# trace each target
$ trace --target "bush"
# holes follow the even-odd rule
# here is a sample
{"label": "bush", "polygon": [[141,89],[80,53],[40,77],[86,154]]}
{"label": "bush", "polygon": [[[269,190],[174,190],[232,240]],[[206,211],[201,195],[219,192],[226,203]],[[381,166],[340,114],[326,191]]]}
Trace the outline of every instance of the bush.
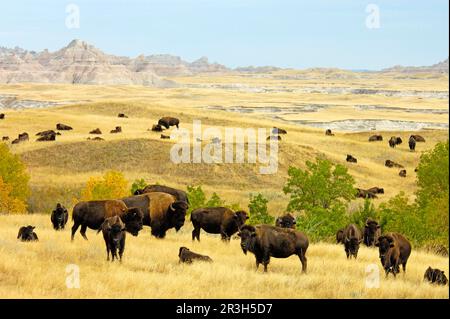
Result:
{"label": "bush", "polygon": [[[371,199],[365,199],[363,206],[360,206],[358,211],[357,211],[353,213],[349,216],[349,223],[353,223],[357,225],[362,229],[363,229],[368,218],[370,218],[374,220],[379,220],[379,216],[377,211],[374,205],[373,204]],[[384,226],[381,223],[380,226]]]}
{"label": "bush", "polygon": [[19,156],[11,153],[8,147],[5,143],[0,143],[0,176],[4,184],[8,185],[8,197],[11,197],[13,199],[17,199],[25,203],[30,193],[30,190],[28,184],[30,178],[26,170],[26,167],[21,160]]}
{"label": "bush", "polygon": [[250,193],[250,201],[248,205],[249,211],[249,218],[248,222],[250,225],[263,224],[268,224],[273,225],[275,218],[268,214],[267,204],[268,200],[264,198],[262,194],[258,194],[255,196]]}
{"label": "bush", "polygon": [[225,202],[214,192],[209,200],[206,202],[205,206],[208,207],[221,207],[225,206]]}
{"label": "bush", "polygon": [[109,171],[102,177],[91,177],[88,181],[85,187],[81,193],[81,199],[86,201],[91,200],[97,200],[118,199],[129,195],[128,182],[124,176],[121,172],[113,171]]}
{"label": "bush", "polygon": [[144,189],[147,185],[147,184],[143,178],[139,179],[137,179],[132,183],[131,190],[131,195],[133,195],[134,194],[136,190],[140,189]]}
{"label": "bush", "polygon": [[3,179],[0,175],[0,213],[17,214],[21,214],[26,213],[26,204],[21,200],[12,196],[12,186],[4,183]]}
{"label": "bush", "polygon": [[187,212],[188,215],[194,210],[198,208],[204,207],[206,199],[206,197],[203,190],[201,186],[196,186],[198,187],[188,185],[187,188],[187,195],[189,202],[189,208]]}

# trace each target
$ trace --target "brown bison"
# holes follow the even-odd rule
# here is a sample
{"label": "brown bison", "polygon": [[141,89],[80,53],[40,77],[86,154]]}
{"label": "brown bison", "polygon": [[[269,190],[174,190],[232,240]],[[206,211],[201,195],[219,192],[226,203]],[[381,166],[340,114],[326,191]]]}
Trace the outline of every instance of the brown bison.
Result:
{"label": "brown bison", "polygon": [[179,262],[182,263],[186,263],[190,264],[195,260],[205,261],[208,262],[212,262],[212,259],[208,256],[199,254],[191,251],[186,247],[180,247],[178,257],[179,255]]}
{"label": "brown bison", "polygon": [[27,141],[29,140],[29,136],[28,133],[25,132],[18,135],[18,140],[21,141]]}
{"label": "brown bison", "polygon": [[18,139],[15,139],[10,143],[15,144],[19,144],[20,142],[21,141],[17,138]]}
{"label": "brown bison", "polygon": [[379,237],[375,245],[375,246],[379,247],[379,257],[382,265],[385,271],[387,277],[390,272],[395,276],[400,272],[399,267],[402,264],[404,274],[406,271],[406,267],[407,261],[411,253],[411,245],[409,241],[402,235],[398,233],[389,233]]}
{"label": "brown bison", "polygon": [[334,135],[331,130],[332,129],[327,129],[325,133],[325,135],[330,136],[334,136]]}
{"label": "brown bison", "polygon": [[414,151],[416,146],[416,141],[412,135],[409,139],[408,143],[410,150],[410,151]]}
{"label": "brown bison", "polygon": [[448,280],[444,273],[445,272],[438,269],[434,269],[429,266],[425,272],[424,276],[424,280],[425,280],[433,284],[444,285],[448,284]]}
{"label": "brown bison", "polygon": [[[107,255],[107,261],[109,261],[109,255],[111,251],[112,262],[114,262],[114,259],[118,259],[122,262],[122,257],[125,247],[126,233],[126,229],[125,225],[119,216],[117,215],[105,219],[100,228],[98,232],[102,231],[106,247]],[[117,250],[119,254],[119,259],[117,256]]]}
{"label": "brown bison", "polygon": [[9,136],[3,136],[2,139],[2,141],[9,141]]}
{"label": "brown bison", "polygon": [[343,245],[344,241],[344,228],[340,229],[339,229],[336,234],[336,242],[337,244],[342,243]]}
{"label": "brown bison", "polygon": [[396,145],[398,145],[402,144],[402,139],[399,137],[392,136],[389,141],[389,146],[393,148],[395,148]]}
{"label": "brown bison", "polygon": [[349,154],[347,154],[346,161],[348,162],[357,163],[357,159],[351,155]]}
{"label": "brown bison", "polygon": [[120,118],[128,118],[128,116],[123,113],[119,113],[118,116]]}
{"label": "brown bison", "polygon": [[154,125],[153,124],[151,131],[160,132],[164,131],[163,130],[162,126],[158,124]]}
{"label": "brown bison", "polygon": [[347,258],[349,259],[353,256],[356,260],[358,252],[360,244],[363,240],[361,231],[360,230],[355,224],[349,224],[344,230],[343,235],[343,239],[345,251]]}
{"label": "brown bison", "polygon": [[141,208],[143,215],[143,224],[151,227],[151,234],[158,238],[164,238],[168,229],[174,228],[177,232],[184,225],[186,212],[188,206],[186,202],[178,200],[176,197],[167,193],[159,192],[150,192],[145,194],[127,197],[122,199],[126,205]]}
{"label": "brown bison", "polygon": [[169,129],[171,125],[172,126],[177,126],[175,127],[179,128],[179,119],[171,117],[164,117],[160,119],[159,118],[158,125],[165,127],[167,129]]}
{"label": "brown bison", "polygon": [[88,137],[87,140],[100,141],[104,141],[104,139],[100,137],[96,137],[92,138]]}
{"label": "brown bison", "polygon": [[276,219],[275,226],[285,228],[290,228],[295,229],[296,221],[295,217],[290,214],[286,214],[286,215],[281,216]]}
{"label": "brown bison", "polygon": [[385,162],[385,166],[390,168],[394,167],[403,168],[403,166],[402,165],[395,162],[391,160],[386,160]]}
{"label": "brown bison", "polygon": [[418,142],[425,142],[424,136],[423,138],[421,135],[411,135],[412,139],[413,137],[415,141]]}
{"label": "brown bison", "polygon": [[170,139],[170,136],[168,135],[161,134],[160,138],[163,139]]}
{"label": "brown bison", "polygon": [[55,210],[52,211],[51,216],[51,221],[54,228],[56,230],[64,229],[65,226],[68,220],[68,212],[66,208],[59,203],[57,203]]}
{"label": "brown bison", "polygon": [[128,208],[124,202],[120,200],[100,200],[98,201],[83,201],[76,204],[73,209],[72,218],[74,222],[72,229],[71,239],[73,240],[77,229],[81,226],[80,234],[87,240],[86,231],[88,227],[95,230],[99,230],[105,219],[118,215],[126,225],[126,230],[136,237],[142,228],[143,220],[143,213],[139,208],[130,206]]}
{"label": "brown bison", "polygon": [[375,196],[375,193],[371,192],[370,191],[358,188],[356,188],[356,192],[355,196],[358,198],[362,198],[367,199],[365,198],[374,199],[378,198],[376,194]]}
{"label": "brown bison", "polygon": [[377,221],[373,220],[369,217],[366,221],[364,228],[363,239],[364,244],[369,247],[374,246],[379,236],[381,236],[381,230],[380,226]]}
{"label": "brown bison", "polygon": [[306,274],[307,268],[307,262],[306,253],[309,243],[307,236],[303,233],[296,230],[268,225],[259,225],[255,226],[245,225],[241,227],[238,235],[241,239],[241,248],[246,255],[248,250],[255,255],[256,261],[256,270],[262,262],[264,268],[264,272],[267,272],[267,268],[271,257],[278,258],[286,258],[294,254],[298,256],[302,265],[302,272]]}
{"label": "brown bison", "polygon": [[102,134],[101,130],[98,128],[95,129],[89,132],[89,134]]}
{"label": "brown bison", "polygon": [[273,132],[271,133],[276,135],[280,134],[287,134],[287,131],[283,129],[275,127],[273,127],[271,132]]}
{"label": "brown bison", "polygon": [[369,192],[375,194],[384,194],[384,189],[382,188],[377,187],[373,187],[366,190]]}
{"label": "brown bison", "polygon": [[29,226],[24,226],[20,227],[18,234],[17,239],[20,239],[22,241],[38,241],[38,237],[36,233],[34,232],[35,226],[27,225]]}
{"label": "brown bison", "polygon": [[122,131],[122,130],[121,126],[116,126],[115,129],[114,129],[109,132],[113,134],[116,133],[121,133]]}
{"label": "brown bison", "polygon": [[406,177],[406,173],[407,173],[405,169],[399,171],[399,176],[402,177]]}
{"label": "brown bison", "polygon": [[36,135],[41,136],[35,141],[54,141],[56,140],[56,136],[57,134],[53,130],[50,130],[46,131],[40,132]]}
{"label": "brown bison", "polygon": [[368,140],[369,142],[378,141],[383,141],[383,139],[382,135],[374,135],[370,136]]}
{"label": "brown bison", "polygon": [[0,113],[0,119],[3,119],[1,120],[5,119],[5,114],[4,113]]}
{"label": "brown bison", "polygon": [[193,211],[190,218],[194,228],[192,232],[192,240],[196,239],[200,242],[200,231],[202,229],[208,233],[217,234],[221,235],[222,240],[229,241],[232,235],[238,231],[245,223],[248,218],[247,213],[243,211],[234,212],[228,208],[222,207],[212,207],[210,208],[199,208]]}
{"label": "brown bison", "polygon": [[67,125],[61,123],[57,123],[59,124],[56,124],[56,129],[59,130],[72,130],[73,128]]}
{"label": "brown bison", "polygon": [[139,189],[134,192],[134,195],[138,195],[147,193],[156,192],[160,192],[167,193],[171,195],[175,196],[178,201],[183,201],[189,204],[188,196],[187,195],[184,191],[170,187],[163,185],[148,185],[143,189]]}

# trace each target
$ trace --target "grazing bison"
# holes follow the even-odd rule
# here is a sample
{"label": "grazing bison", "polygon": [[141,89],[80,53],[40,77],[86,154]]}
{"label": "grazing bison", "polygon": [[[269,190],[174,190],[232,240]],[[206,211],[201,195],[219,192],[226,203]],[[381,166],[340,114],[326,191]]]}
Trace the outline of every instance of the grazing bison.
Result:
{"label": "grazing bison", "polygon": [[276,221],[275,226],[285,228],[290,228],[295,229],[296,221],[295,217],[290,214],[286,214],[277,218]]}
{"label": "grazing bison", "polygon": [[3,136],[2,139],[2,141],[9,141],[9,136]]}
{"label": "grazing bison", "polygon": [[12,142],[12,144],[19,144],[20,142],[20,140],[18,139],[14,139]]}
{"label": "grazing bison", "polygon": [[59,203],[57,203],[55,210],[52,211],[51,216],[51,221],[55,230],[65,229],[64,228],[68,220],[68,212],[66,208]]}
{"label": "grazing bison", "polygon": [[5,114],[4,113],[0,113],[0,119],[5,119]]}
{"label": "grazing bison", "polygon": [[256,269],[258,269],[260,263],[262,263],[264,267],[264,272],[267,272],[267,267],[270,261],[270,257],[279,258],[286,258],[294,254],[298,256],[302,265],[302,272],[306,274],[307,268],[307,262],[306,253],[309,243],[307,236],[302,232],[291,229],[267,225],[259,225],[255,226],[245,225],[241,227],[238,235],[241,239],[241,248],[246,255],[248,250],[255,255],[256,261]]}
{"label": "grazing bison", "polygon": [[180,247],[178,257],[179,255],[179,262],[182,263],[186,263],[190,264],[195,260],[205,261],[208,262],[212,262],[212,259],[208,256],[199,254],[191,251],[186,247]]}
{"label": "grazing bison", "polygon": [[399,171],[399,176],[402,177],[406,177],[406,173],[407,173],[405,169]]}
{"label": "grazing bison", "polygon": [[47,130],[49,131],[45,131],[38,133],[40,137],[35,141],[55,141],[56,139],[56,133],[52,130]]}
{"label": "grazing bison", "polygon": [[28,133],[25,132],[18,135],[18,140],[21,141],[27,141],[29,140],[29,136]]}
{"label": "grazing bison", "polygon": [[153,125],[151,130],[157,132],[162,132],[163,130],[162,126],[158,124],[154,125]]}
{"label": "grazing bison", "polygon": [[126,205],[141,208],[143,215],[143,224],[151,227],[151,234],[158,238],[164,238],[168,229],[174,228],[177,232],[184,225],[186,212],[188,208],[188,204],[184,201],[177,200],[175,196],[167,193],[159,192],[150,192],[145,194],[128,197],[122,199]]}
{"label": "grazing bison", "polygon": [[385,162],[385,166],[390,168],[394,167],[403,168],[404,166],[395,162],[391,160],[386,160]]}
{"label": "grazing bison", "polygon": [[[119,216],[115,215],[116,216],[110,217],[105,219],[100,228],[98,232],[102,231],[106,247],[107,255],[107,261],[109,261],[109,257],[110,251],[112,256],[111,260],[113,263],[115,258],[120,260],[121,263],[122,257],[125,247],[126,233],[126,229],[125,225]],[[119,259],[117,256],[117,250],[119,254]]]}
{"label": "grazing bison", "polygon": [[272,130],[272,134],[287,134],[287,131],[283,129],[275,127],[273,127]]}
{"label": "grazing bison", "polygon": [[383,188],[375,187],[371,187],[373,188],[369,188],[367,191],[374,194],[384,194],[384,190]]}
{"label": "grazing bison", "polygon": [[179,126],[179,119],[171,117],[164,117],[160,119],[159,118],[158,125],[165,127],[167,129],[171,128],[169,127],[172,126],[176,126],[178,130]]}
{"label": "grazing bison", "polygon": [[368,140],[369,142],[378,141],[383,141],[383,139],[382,135],[374,135],[370,136]]}
{"label": "grazing bison", "polygon": [[228,208],[222,207],[213,207],[211,208],[199,208],[193,211],[190,218],[194,228],[192,232],[192,240],[196,239],[200,242],[200,231],[202,229],[208,233],[217,234],[221,234],[222,240],[229,241],[232,235],[238,231],[245,223],[248,218],[247,213],[243,211],[234,212]]}
{"label": "grazing bison", "polygon": [[340,229],[339,229],[336,234],[336,242],[337,244],[342,243],[343,245],[344,241],[344,228]]}
{"label": "grazing bison", "polygon": [[402,143],[402,139],[399,137],[392,136],[389,141],[389,146],[393,148],[397,145],[403,144]]}
{"label": "grazing bison", "polygon": [[416,142],[416,141],[412,135],[409,139],[408,143],[410,150],[410,151],[414,151],[415,150]]}
{"label": "grazing bison", "polygon": [[277,135],[271,135],[267,137],[266,140],[281,140],[281,136]]}
{"label": "grazing bison", "polygon": [[115,129],[114,129],[109,132],[113,134],[116,133],[121,133],[122,131],[122,130],[121,126],[116,126]]}
{"label": "grazing bison", "polygon": [[102,134],[101,130],[98,128],[95,129],[89,132],[89,134]]}
{"label": "grazing bison", "polygon": [[100,141],[104,141],[104,139],[100,137],[96,137],[92,138],[88,137],[87,140]]}
{"label": "grazing bison", "polygon": [[147,185],[144,189],[138,190],[135,191],[134,195],[138,195],[147,193],[156,192],[161,192],[169,194],[175,196],[178,201],[183,201],[189,204],[189,201],[186,192],[185,192],[181,190],[166,186],[162,185]]}
{"label": "grazing bison", "polygon": [[424,136],[423,138],[421,135],[411,135],[412,139],[413,137],[415,141],[418,142],[425,142]]}
{"label": "grazing bison", "polygon": [[349,154],[347,154],[346,161],[349,162],[353,163],[357,163],[357,159],[351,155]]}
{"label": "grazing bison", "polygon": [[444,273],[445,272],[438,269],[434,269],[429,266],[425,272],[424,276],[424,280],[428,281],[431,283],[441,285],[446,285],[448,282],[448,280]]}
{"label": "grazing bison", "polygon": [[365,198],[374,199],[378,198],[375,194],[367,190],[362,189],[358,188],[356,188],[356,195],[354,195],[358,198],[362,198],[367,199]]}
{"label": "grazing bison", "polygon": [[170,139],[170,136],[162,134],[161,134],[160,138],[163,139]]}
{"label": "grazing bison", "polygon": [[360,244],[362,241],[362,235],[360,229],[354,224],[350,224],[344,229],[343,236],[344,245],[347,258],[349,259],[353,256],[356,260],[358,252]]}
{"label": "grazing bison", "polygon": [[95,230],[99,229],[106,218],[118,215],[126,225],[126,230],[136,237],[142,228],[143,220],[143,212],[138,208],[130,206],[128,208],[122,200],[100,200],[98,201],[85,201],[77,203],[73,208],[72,219],[74,222],[72,229],[72,233],[71,237],[72,241],[79,226],[81,226],[80,234],[87,240],[86,231],[88,227]]}
{"label": "grazing bison", "polygon": [[128,116],[123,113],[119,113],[118,116],[120,118],[128,118]]}
{"label": "grazing bison", "polygon": [[57,123],[59,124],[56,124],[56,129],[59,130],[72,130],[73,128],[67,125],[61,123]]}
{"label": "grazing bison", "polygon": [[381,263],[385,271],[387,277],[390,272],[393,273],[394,277],[400,272],[399,265],[402,265],[404,274],[406,271],[406,267],[407,261],[411,253],[411,245],[409,241],[402,235],[397,233],[389,233],[379,237],[375,245],[375,246],[379,247],[379,255]]}
{"label": "grazing bison", "polygon": [[20,239],[22,241],[38,241],[38,237],[36,233],[34,232],[35,226],[27,225],[29,226],[24,226],[20,227],[18,234],[17,239]]}
{"label": "grazing bison", "polygon": [[334,136],[334,135],[331,130],[332,129],[327,129],[325,133],[325,135],[330,136]]}
{"label": "grazing bison", "polygon": [[369,217],[366,221],[364,229],[363,237],[363,241],[365,245],[369,247],[374,246],[377,240],[381,235],[381,230],[380,226],[377,221],[373,220]]}

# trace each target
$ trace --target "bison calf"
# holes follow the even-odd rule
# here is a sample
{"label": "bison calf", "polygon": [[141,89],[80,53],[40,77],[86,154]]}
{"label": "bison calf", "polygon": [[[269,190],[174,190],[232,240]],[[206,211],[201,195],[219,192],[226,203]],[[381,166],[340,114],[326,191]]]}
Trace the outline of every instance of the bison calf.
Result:
{"label": "bison calf", "polygon": [[404,274],[406,271],[406,265],[409,257],[411,253],[411,245],[409,241],[402,235],[397,233],[389,233],[379,237],[375,245],[375,246],[379,247],[379,255],[381,263],[385,271],[387,277],[389,273],[393,273],[394,277],[400,272],[399,267],[402,264]]}
{"label": "bison calf", "polygon": [[34,232],[35,226],[27,225],[29,226],[22,226],[19,230],[18,234],[17,239],[20,239],[22,241],[38,241],[38,237],[36,233]]}
{"label": "bison calf", "polygon": [[[125,225],[122,221],[120,217],[116,215],[108,218],[102,223],[101,227],[98,232],[102,231],[106,246],[107,254],[107,261],[109,261],[109,255],[111,251],[112,263],[116,258],[122,261],[122,257],[124,250],[125,246],[126,232]],[[117,250],[119,254],[119,259],[117,256]]]}
{"label": "bison calf", "polygon": [[259,225],[255,226],[247,225],[243,225],[238,234],[241,239],[241,248],[246,255],[248,250],[255,255],[256,261],[256,270],[262,262],[264,268],[264,272],[267,272],[267,268],[271,257],[278,258],[286,258],[294,254],[298,256],[302,265],[302,272],[306,274],[307,268],[307,262],[306,253],[309,243],[307,236],[303,233],[292,229],[283,228],[267,225]]}
{"label": "bison calf", "polygon": [[51,221],[55,230],[65,229],[64,228],[68,220],[68,212],[66,208],[59,203],[57,203],[55,210],[52,211],[51,217]]}
{"label": "bison calf", "polygon": [[438,269],[434,269],[430,267],[429,266],[424,275],[424,280],[428,281],[431,283],[441,285],[446,285],[448,282],[448,280],[444,273],[445,272]]}
{"label": "bison calf", "polygon": [[199,254],[191,251],[186,247],[180,247],[178,257],[179,255],[179,262],[182,263],[186,263],[191,264],[194,260],[198,260],[203,261],[212,262],[212,259],[208,256]]}

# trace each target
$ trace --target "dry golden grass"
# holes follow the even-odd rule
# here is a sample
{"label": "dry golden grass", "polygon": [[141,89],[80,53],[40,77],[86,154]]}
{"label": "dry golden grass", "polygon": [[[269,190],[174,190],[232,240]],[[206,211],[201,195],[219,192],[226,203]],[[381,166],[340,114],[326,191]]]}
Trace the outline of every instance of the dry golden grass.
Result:
{"label": "dry golden grass", "polygon": [[[128,235],[122,264],[107,262],[104,242],[101,234],[97,235],[91,229],[87,233],[89,241],[83,240],[78,232],[73,243],[70,242],[70,229],[58,232],[52,230],[49,215],[31,215],[27,216],[0,216],[0,231],[2,235],[0,250],[0,298],[7,298],[449,298],[448,287],[433,286],[422,281],[427,266],[443,269],[448,274],[448,258],[440,257],[413,249],[407,268],[407,274],[385,279],[379,262],[377,250],[362,247],[357,260],[347,260],[342,246],[322,243],[311,243],[307,252],[309,272],[305,275],[301,274],[300,262],[297,256],[281,259],[271,258],[268,274],[263,274],[262,267],[256,272],[253,254],[243,255],[238,240],[232,240],[230,244],[222,243],[218,236],[201,234],[201,242],[191,243],[191,226],[188,222],[177,234],[172,229],[162,241],[149,235],[149,228],[145,227],[138,237]],[[215,261],[211,264],[200,262],[190,265],[178,264],[178,254],[179,246],[186,246],[197,252],[208,255]],[[36,243],[24,243],[16,239],[19,227],[28,224],[35,225],[40,241]],[[66,266],[74,263],[80,268],[80,289],[66,287]],[[376,264],[381,274],[379,288],[366,288],[366,267],[370,264]],[[73,224],[69,220],[68,229]]]}

